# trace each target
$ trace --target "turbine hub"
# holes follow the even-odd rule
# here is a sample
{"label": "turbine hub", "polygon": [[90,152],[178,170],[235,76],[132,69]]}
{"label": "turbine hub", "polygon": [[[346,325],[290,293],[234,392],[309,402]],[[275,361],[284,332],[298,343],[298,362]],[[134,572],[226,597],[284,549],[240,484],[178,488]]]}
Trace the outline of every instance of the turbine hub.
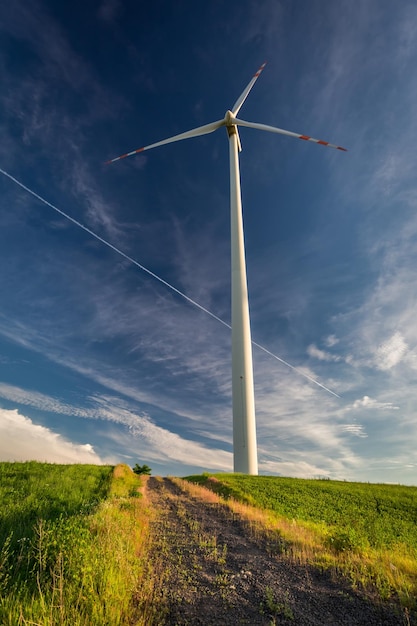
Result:
{"label": "turbine hub", "polygon": [[237,130],[235,122],[235,118],[233,114],[230,110],[228,110],[225,115],[224,121],[229,137],[232,135],[237,133]]}

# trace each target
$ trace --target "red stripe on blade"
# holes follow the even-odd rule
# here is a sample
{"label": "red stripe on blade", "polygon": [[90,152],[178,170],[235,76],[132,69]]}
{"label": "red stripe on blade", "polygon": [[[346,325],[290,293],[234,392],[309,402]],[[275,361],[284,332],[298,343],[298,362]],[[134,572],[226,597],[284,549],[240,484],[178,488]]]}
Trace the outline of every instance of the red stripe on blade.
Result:
{"label": "red stripe on blade", "polygon": [[321,145],[328,146],[329,144],[330,143],[322,140],[318,140],[317,143]]}
{"label": "red stripe on blade", "polygon": [[305,140],[310,140],[311,138],[311,137],[303,135],[300,135],[299,138]]}
{"label": "red stripe on blade", "polygon": [[267,62],[263,63],[257,72],[255,73],[254,77],[259,77],[260,74],[264,68],[266,64],[266,63]]}

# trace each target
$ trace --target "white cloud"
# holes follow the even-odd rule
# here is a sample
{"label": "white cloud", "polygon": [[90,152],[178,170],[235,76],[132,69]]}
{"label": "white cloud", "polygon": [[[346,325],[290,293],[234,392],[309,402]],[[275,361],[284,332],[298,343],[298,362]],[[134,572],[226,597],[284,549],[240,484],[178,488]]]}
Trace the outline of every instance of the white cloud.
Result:
{"label": "white cloud", "polygon": [[332,347],[338,343],[339,343],[339,339],[333,334],[331,335],[329,335],[325,340],[325,345],[328,347]]}
{"label": "white cloud", "polygon": [[209,448],[197,442],[185,439],[175,433],[169,431],[156,425],[149,419],[144,419],[139,429],[133,433],[146,444],[146,456],[151,460],[158,460],[162,462],[171,461],[176,461],[186,465],[190,465],[212,470],[221,470],[232,471],[232,453],[222,450],[214,448]]}
{"label": "white cloud", "polygon": [[403,358],[408,350],[408,346],[404,338],[401,333],[397,331],[389,340],[379,346],[376,352],[375,359],[377,368],[381,370],[389,370],[399,363]]}
{"label": "white cloud", "polygon": [[397,410],[400,408],[394,405],[390,402],[380,402],[366,395],[361,399],[355,400],[351,408],[355,410],[360,409],[372,409],[393,410]]}
{"label": "white cloud", "polygon": [[16,410],[10,410],[0,409],[0,460],[5,461],[24,461],[35,460],[44,462],[100,464],[104,463],[90,444],[76,444],[66,439],[60,435],[41,425],[35,423],[29,418],[21,414]]}
{"label": "white cloud", "polygon": [[337,355],[334,355],[326,351],[324,351],[318,348],[313,344],[310,344],[307,349],[307,354],[312,357],[324,361],[330,361],[337,362],[341,360],[341,357]]}
{"label": "white cloud", "polygon": [[365,438],[368,436],[364,430],[364,426],[357,424],[343,424],[345,425],[341,425],[341,428],[342,432],[346,432],[346,433],[354,435],[358,437]]}

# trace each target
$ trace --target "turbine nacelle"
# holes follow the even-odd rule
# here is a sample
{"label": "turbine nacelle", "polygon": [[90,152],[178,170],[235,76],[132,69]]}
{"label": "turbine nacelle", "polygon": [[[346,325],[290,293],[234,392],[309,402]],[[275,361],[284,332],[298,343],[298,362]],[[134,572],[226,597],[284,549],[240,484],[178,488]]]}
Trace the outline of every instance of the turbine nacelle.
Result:
{"label": "turbine nacelle", "polygon": [[232,126],[237,124],[237,121],[235,116],[231,110],[227,110],[225,115],[224,120],[226,127]]}
{"label": "turbine nacelle", "polygon": [[237,127],[237,121],[235,117],[232,112],[233,111],[228,110],[225,115],[224,122],[229,138],[235,134],[237,138],[238,147],[239,153],[242,149],[240,138]]}

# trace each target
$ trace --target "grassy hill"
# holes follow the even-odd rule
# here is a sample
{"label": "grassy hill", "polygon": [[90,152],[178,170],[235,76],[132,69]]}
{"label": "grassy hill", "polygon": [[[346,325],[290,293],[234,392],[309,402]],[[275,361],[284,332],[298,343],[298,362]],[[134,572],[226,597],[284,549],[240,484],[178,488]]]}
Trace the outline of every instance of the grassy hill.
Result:
{"label": "grassy hill", "polygon": [[[149,625],[162,622],[161,583],[163,572],[155,572],[149,555],[152,544],[151,522],[162,513],[152,509],[141,492],[145,479],[134,474],[128,466],[62,465],[31,462],[27,463],[0,463],[0,623],[5,626],[28,625],[96,626]],[[376,590],[383,599],[399,598],[404,607],[415,607],[417,595],[417,488],[398,486],[225,474],[206,474],[187,478],[190,490],[195,482],[219,494],[232,510],[249,520],[255,530],[281,543],[286,557],[343,573],[355,585]]]}
{"label": "grassy hill", "polygon": [[[312,562],[321,567],[334,567],[348,576],[354,584],[367,588],[374,587],[384,599],[397,594],[405,606],[414,606],[417,598],[417,487],[396,485],[360,483],[230,474],[189,476],[187,480],[207,487],[226,498],[247,505],[247,513],[272,532],[278,532],[288,543],[288,550],[294,557]],[[259,516],[259,509],[264,513]]]}
{"label": "grassy hill", "polygon": [[141,480],[126,466],[109,467],[92,465],[59,465],[31,462],[27,463],[0,463],[0,605],[0,622],[2,626],[33,625],[51,626],[56,624],[72,626],[138,624],[151,622],[132,621],[132,597],[140,587],[143,599],[141,613],[145,616],[153,611],[151,598],[147,606],[147,598],[152,596],[152,576],[148,576],[146,559],[139,558],[147,540],[150,515],[140,496]]}

